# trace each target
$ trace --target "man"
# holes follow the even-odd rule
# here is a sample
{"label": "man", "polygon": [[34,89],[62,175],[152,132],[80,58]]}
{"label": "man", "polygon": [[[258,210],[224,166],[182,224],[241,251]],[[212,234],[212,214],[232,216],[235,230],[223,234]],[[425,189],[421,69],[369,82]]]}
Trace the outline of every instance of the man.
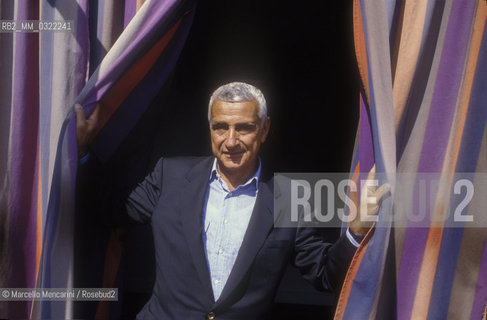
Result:
{"label": "man", "polygon": [[[304,277],[320,290],[339,288],[356,248],[355,241],[369,229],[358,221],[353,223],[351,229],[334,244],[325,243],[314,229],[306,228],[273,228],[273,188],[272,181],[266,183],[260,180],[261,163],[258,155],[261,145],[265,142],[270,126],[265,99],[260,90],[248,84],[236,82],[221,86],[211,95],[208,113],[213,157],[164,158],[159,160],[152,173],[131,192],[126,203],[126,211],[135,221],[151,223],[154,237],[156,264],[156,278],[152,296],[138,315],[138,319],[261,319],[268,316],[278,286],[288,263],[292,263],[300,270]],[[84,157],[97,123],[97,109],[88,120],[79,106],[75,108],[77,116],[77,133],[80,155]],[[380,187],[375,194],[380,199],[384,193]]]}

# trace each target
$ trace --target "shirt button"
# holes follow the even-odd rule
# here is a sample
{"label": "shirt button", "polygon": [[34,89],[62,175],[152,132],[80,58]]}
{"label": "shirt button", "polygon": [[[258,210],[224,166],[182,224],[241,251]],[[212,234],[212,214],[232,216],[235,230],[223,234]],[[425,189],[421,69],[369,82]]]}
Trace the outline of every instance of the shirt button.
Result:
{"label": "shirt button", "polygon": [[221,250],[220,248],[218,251],[218,254],[222,254],[223,252],[222,248]]}
{"label": "shirt button", "polygon": [[228,220],[226,218],[224,221],[224,224],[228,224]]}
{"label": "shirt button", "polygon": [[210,320],[214,320],[215,318],[215,313],[213,312],[209,312],[207,315],[207,319]]}
{"label": "shirt button", "polygon": [[218,284],[219,282],[220,281],[216,279],[215,281],[214,279],[214,284]]}

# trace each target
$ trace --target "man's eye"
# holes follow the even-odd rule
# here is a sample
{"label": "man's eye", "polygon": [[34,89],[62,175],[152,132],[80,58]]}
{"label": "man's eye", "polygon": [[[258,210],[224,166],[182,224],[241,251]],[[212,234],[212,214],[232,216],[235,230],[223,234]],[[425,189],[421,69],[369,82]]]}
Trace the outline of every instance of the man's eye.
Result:
{"label": "man's eye", "polygon": [[240,133],[241,134],[247,134],[253,132],[256,128],[255,124],[249,123],[247,124],[240,124],[236,126],[236,131]]}
{"label": "man's eye", "polygon": [[225,133],[228,129],[228,126],[224,124],[218,123],[214,124],[213,123],[211,129],[217,133],[217,134],[221,134]]}

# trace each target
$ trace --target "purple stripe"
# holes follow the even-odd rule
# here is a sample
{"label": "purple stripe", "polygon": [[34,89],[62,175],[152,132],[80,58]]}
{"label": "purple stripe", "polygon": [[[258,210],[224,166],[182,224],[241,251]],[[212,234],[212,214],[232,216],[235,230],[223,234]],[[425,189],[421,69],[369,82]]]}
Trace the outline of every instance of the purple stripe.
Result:
{"label": "purple stripe", "polygon": [[[77,162],[77,156],[75,136],[75,126],[74,116],[71,110],[62,127],[57,151],[48,210],[44,238],[44,242],[45,246],[42,255],[42,275],[41,279],[42,287],[63,287],[63,281],[67,280],[68,261],[69,255],[67,251],[66,242],[70,244],[72,234],[66,233],[66,229],[70,230],[72,222],[73,203],[68,203],[65,199],[73,197],[73,194]],[[59,317],[64,311],[65,306],[57,304],[51,304],[47,302],[43,302],[41,312],[42,318],[46,318]],[[82,29],[78,27],[77,31],[81,41],[87,39],[79,33]],[[128,61],[126,57],[124,63],[128,65],[136,60]],[[142,52],[150,46],[147,45],[143,48],[136,48]],[[171,20],[172,17],[160,17],[161,20]],[[80,63],[79,68],[82,69],[86,64]],[[95,96],[97,92],[95,87],[92,91]],[[113,77],[113,74],[107,73],[107,77]],[[154,30],[154,34],[162,31],[160,30]],[[121,73],[126,69],[118,70]],[[113,82],[104,84],[106,85],[113,84]],[[79,82],[84,78],[81,76]],[[140,90],[144,89],[143,85]]]}
{"label": "purple stripe", "polygon": [[105,10],[106,2],[104,1],[99,1],[94,3],[98,4],[97,5],[97,11],[96,32],[96,38],[98,42],[99,48],[101,52],[101,56],[98,56],[99,59],[98,64],[102,60],[106,53],[109,48],[104,50],[103,45],[103,31],[105,19]]}
{"label": "purple stripe", "polygon": [[[485,76],[487,73],[487,30],[484,29],[482,43],[478,57],[477,68],[473,85],[470,103],[470,109],[477,110],[476,115],[478,115],[476,124],[479,128],[471,128],[466,125],[466,137],[470,137],[470,134],[474,135],[476,134],[481,136],[485,130],[487,118],[487,110],[485,103],[487,100],[487,81],[485,81]],[[478,319],[482,313],[487,302],[487,243],[484,243],[484,249],[481,266],[480,266],[475,297],[471,315],[471,319]],[[480,140],[472,138],[473,143],[465,143],[462,147],[462,154],[468,154],[473,153],[471,149],[481,145]],[[467,157],[466,157],[459,163],[463,165],[463,161],[468,161]],[[479,143],[474,142],[479,141]]]}
{"label": "purple stripe", "polygon": [[[77,9],[75,15],[75,33],[76,41],[73,45],[72,51],[74,56],[73,75],[74,78],[71,86],[74,95],[78,95],[85,83],[87,76],[89,49],[88,18],[87,14],[88,8],[88,0],[79,0],[74,5]],[[48,147],[50,143],[50,132],[49,128],[51,108],[52,91],[50,85],[52,81],[52,52],[53,38],[51,34],[45,34],[47,38],[43,38],[42,45],[43,61],[41,65],[42,70],[41,77],[41,104],[45,120],[41,124],[41,131],[45,130],[41,142],[44,149],[42,153],[43,161],[43,172],[47,172],[50,156]],[[52,208],[52,198],[60,199],[61,190],[55,182],[58,175],[55,169],[53,176],[53,182],[51,186],[51,197],[47,202],[46,207],[43,211],[45,216],[43,244],[43,248],[38,281],[38,286],[43,287],[51,287],[50,282],[50,276],[45,275],[52,273],[51,266],[60,264],[55,260],[51,260],[51,249],[55,244],[55,229],[58,224],[58,219],[49,213],[48,205]],[[52,318],[51,313],[51,301],[41,300],[39,303],[38,315],[43,315],[42,318]],[[54,11],[60,8],[53,8],[49,5],[44,5],[42,10],[44,18],[53,16]],[[67,273],[72,272],[67,268],[61,272],[56,274],[61,278],[65,278]],[[47,175],[43,182],[44,194],[47,194]],[[60,134],[59,141],[63,141],[63,136],[66,129],[62,129]],[[71,215],[74,210],[67,210],[62,214]],[[60,256],[66,256],[67,252],[63,251]],[[56,159],[56,166],[60,165]],[[58,314],[58,318],[64,318]],[[66,287],[67,283],[61,286]]]}
{"label": "purple stripe", "polygon": [[475,76],[470,95],[469,108],[464,129],[457,167],[457,172],[475,172],[477,169],[477,161],[481,146],[484,132],[487,122],[487,109],[486,105],[487,97],[487,83],[486,79],[487,71],[487,30],[484,30],[481,46],[479,51],[476,69]]}
{"label": "purple stripe", "polygon": [[166,33],[168,29],[174,25],[176,17],[172,12],[179,0],[171,0],[163,3],[156,1],[152,1],[149,5],[147,18],[140,30],[138,30],[134,38],[124,51],[114,62],[108,69],[105,74],[98,79],[94,85],[81,102],[85,106],[93,107],[130,66],[139,57],[146,52],[147,48],[153,45],[155,39],[159,39],[160,35]]}
{"label": "purple stripe", "polygon": [[421,265],[428,232],[428,229],[416,228],[408,228],[406,232],[405,237],[400,264],[398,279],[397,284],[398,290],[397,294],[398,298],[398,319],[410,319],[412,306],[416,290],[419,272]]}
{"label": "purple stripe", "polygon": [[[384,227],[379,227],[374,230],[374,235],[370,242],[358,271],[353,281],[354,281],[347,303],[347,307],[342,319],[360,319],[367,318],[372,311],[372,307],[374,302],[377,289],[379,287],[383,290],[388,290],[388,286],[394,291],[394,283],[383,284],[380,278],[381,272],[385,267],[383,261],[389,245],[390,237],[390,228]],[[383,206],[380,213],[390,209]],[[388,316],[383,314],[384,318],[388,318]]]}
{"label": "purple stripe", "polygon": [[[462,138],[461,148],[459,154],[459,158],[457,163],[456,172],[475,172],[477,168],[477,164],[487,119],[487,108],[485,108],[485,101],[487,101],[487,82],[483,80],[487,70],[487,43],[484,41],[484,45],[479,54],[479,59],[477,64],[476,77],[472,88],[469,108]],[[462,242],[462,238],[464,229],[458,227],[458,223],[453,222],[453,214],[450,214],[444,231],[432,295],[430,305],[430,309],[428,315],[428,319],[446,319],[448,314],[449,309],[456,306],[450,306],[444,302],[449,301],[454,281],[456,268]],[[462,199],[457,197],[453,197],[450,204],[450,208],[456,208]],[[486,295],[481,294],[482,302],[478,308],[483,310],[483,304],[487,299]],[[480,268],[479,283],[482,283],[480,278],[485,274],[487,269]],[[487,40],[487,33],[484,33],[484,39]],[[468,310],[462,310],[464,315]],[[473,318],[480,319],[480,315]],[[470,180],[474,179],[473,173]],[[470,248],[464,248],[464,250],[470,250]],[[456,225],[456,229],[451,227]]]}
{"label": "purple stripe", "polygon": [[[74,112],[70,111],[63,124],[58,143],[48,208],[43,240],[43,248],[41,260],[41,267],[39,279],[40,287],[44,288],[61,287],[68,285],[66,281],[60,284],[59,282],[66,278],[69,269],[64,262],[66,258],[71,252],[66,252],[66,245],[59,233],[67,225],[62,222],[63,215],[68,216],[67,221],[72,221],[71,217],[74,211],[74,203],[68,203],[65,201],[67,196],[73,197],[64,193],[68,190],[71,191],[75,182],[74,177],[77,167],[77,152],[73,145],[75,137],[75,121]],[[62,318],[61,314],[52,311],[55,307],[59,311],[60,304],[52,304],[48,301],[42,301],[40,313],[42,319],[49,319],[53,318],[53,313]],[[68,165],[63,165],[66,160]],[[69,226],[69,231],[73,228]],[[73,236],[72,232],[69,236]]]}
{"label": "purple stripe", "polygon": [[[35,287],[36,226],[37,184],[37,153],[38,137],[39,103],[38,70],[39,34],[17,33],[16,36],[13,102],[11,136],[11,180],[10,209],[9,256],[10,260],[9,281],[9,287]],[[39,18],[39,1],[21,1],[18,5],[16,20],[35,20]],[[9,304],[9,318],[28,318],[31,302],[17,302]]]}
{"label": "purple stripe", "polygon": [[[374,70],[370,62],[368,65],[369,71],[368,69],[369,97],[370,103],[367,115],[370,130],[369,136],[364,138],[371,140],[366,142],[371,144],[370,145],[369,149],[364,151],[364,153],[360,155],[360,161],[365,160],[365,166],[361,166],[361,172],[368,172],[375,163],[377,172],[385,172],[385,167],[384,158],[382,153],[383,149],[381,144],[379,128],[378,124],[376,99],[374,87],[373,75],[381,72],[382,68],[379,70]],[[363,27],[366,41],[367,55],[367,61],[372,61],[370,54],[370,45],[367,40],[368,30],[368,24],[366,20],[366,14],[362,8],[365,8],[365,0],[360,0],[363,20]],[[388,108],[390,106],[383,106],[384,108]],[[367,155],[368,151],[371,154]]]}
{"label": "purple stripe", "polygon": [[[49,168],[51,128],[52,84],[53,62],[53,57],[54,45],[53,43],[54,33],[44,33],[40,46],[40,70],[40,78],[39,82],[40,90],[40,111],[41,109],[39,125],[41,151],[41,181],[43,193],[42,196],[42,209],[44,214],[48,202],[47,195],[49,180]],[[42,19],[46,21],[54,20],[54,11],[51,5],[47,3],[42,3]],[[44,226],[44,222],[42,223],[42,230]]]}
{"label": "purple stripe", "polygon": [[136,10],[137,0],[125,0],[124,19],[124,30],[129,23],[132,19],[136,13]]}
{"label": "purple stripe", "polygon": [[471,24],[476,5],[475,1],[454,0],[452,7],[446,34],[435,87],[426,131],[421,156],[421,160],[418,168],[419,172],[439,172],[441,170],[450,133],[450,128],[455,110],[458,93],[463,74],[468,45],[470,37]]}
{"label": "purple stripe", "polygon": [[[464,229],[460,228],[445,228],[443,235],[436,273],[430,302],[430,307],[428,311],[428,319],[447,319],[448,309],[449,304],[445,302],[450,301],[451,292],[455,275],[455,272]],[[455,203],[452,200],[452,207],[455,207]],[[460,201],[460,199],[456,199],[457,205]],[[452,215],[450,215],[450,219],[453,220]]]}
{"label": "purple stripe", "polygon": [[[416,123],[417,119],[425,94],[430,75],[433,73],[432,66],[437,45],[443,13],[445,5],[444,1],[435,1],[433,12],[427,16],[431,18],[428,22],[428,28],[423,31],[423,37],[426,37],[421,49],[421,53],[416,65],[415,72],[403,117],[400,121],[397,139],[397,158],[401,159],[405,148],[410,138]],[[428,4],[428,10],[431,8]]]}
{"label": "purple stripe", "polygon": [[[452,6],[447,29],[435,87],[418,170],[420,172],[437,172],[441,170],[447,146],[459,88],[461,82],[471,26],[472,17],[475,7],[475,1],[454,0]],[[416,286],[423,258],[424,250],[420,250],[425,246],[429,229],[409,228],[406,234],[398,278],[398,314],[401,319],[410,319],[416,290]]]}
{"label": "purple stripe", "polygon": [[[360,125],[357,129],[356,138],[355,137],[353,156],[352,154],[351,169],[349,175],[349,179],[352,179],[356,168],[360,158],[359,157],[360,151],[359,153],[360,147],[359,148],[360,142]],[[342,223],[341,234],[345,233],[348,227],[348,226],[347,222],[343,221]],[[348,215],[349,211],[349,207],[347,205],[346,207],[346,214]],[[360,96],[360,103],[362,103],[362,93]]]}
{"label": "purple stripe", "polygon": [[[0,79],[0,150],[4,151],[0,159],[0,183],[2,183],[0,190],[0,232],[2,239],[0,246],[0,254],[3,258],[0,261],[0,287],[9,287],[9,281],[8,276],[10,265],[8,254],[10,245],[8,236],[9,234],[9,199],[8,171],[8,162],[10,157],[7,151],[9,148],[11,116],[12,82],[13,54],[13,34],[2,34],[0,37],[0,74],[2,75]],[[14,3],[9,1],[2,1],[0,4],[3,19],[14,19],[13,12]],[[0,302],[0,318],[8,318],[8,310],[9,302]]]}
{"label": "purple stripe", "polygon": [[[479,53],[479,59],[477,62],[477,68],[470,98],[470,103],[462,137],[461,147],[457,164],[456,172],[475,172],[477,168],[477,164],[487,119],[487,108],[485,108],[485,101],[487,101],[487,83],[484,79],[487,69],[487,33],[484,33],[484,44]],[[428,315],[428,319],[446,319],[448,314],[449,308],[445,301],[449,301],[454,281],[457,262],[462,242],[463,229],[457,228],[446,227],[444,231],[442,243],[430,305],[430,309]],[[450,208],[456,208],[462,199],[454,196],[451,200]],[[453,216],[451,213],[447,222],[447,226],[454,226]],[[482,303],[478,308],[483,310],[483,304],[486,300],[486,296],[484,293]],[[479,278],[486,273],[485,269],[480,268],[480,273]],[[468,310],[462,310],[464,315]],[[475,319],[481,319],[479,314]],[[473,181],[473,173],[470,180]]]}
{"label": "purple stripe", "polygon": [[360,141],[359,150],[360,168],[360,172],[368,172],[372,168],[374,161],[374,153],[372,137],[372,132],[370,124],[370,119],[368,109],[362,95],[360,101]]}

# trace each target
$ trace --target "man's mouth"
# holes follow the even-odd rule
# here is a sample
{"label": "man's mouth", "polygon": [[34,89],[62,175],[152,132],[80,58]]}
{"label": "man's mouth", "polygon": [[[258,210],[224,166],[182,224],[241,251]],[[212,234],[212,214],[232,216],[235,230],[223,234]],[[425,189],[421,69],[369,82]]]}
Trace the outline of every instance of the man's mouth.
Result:
{"label": "man's mouth", "polygon": [[225,151],[227,152],[223,152],[223,154],[229,157],[233,157],[240,156],[244,154],[244,151]]}

